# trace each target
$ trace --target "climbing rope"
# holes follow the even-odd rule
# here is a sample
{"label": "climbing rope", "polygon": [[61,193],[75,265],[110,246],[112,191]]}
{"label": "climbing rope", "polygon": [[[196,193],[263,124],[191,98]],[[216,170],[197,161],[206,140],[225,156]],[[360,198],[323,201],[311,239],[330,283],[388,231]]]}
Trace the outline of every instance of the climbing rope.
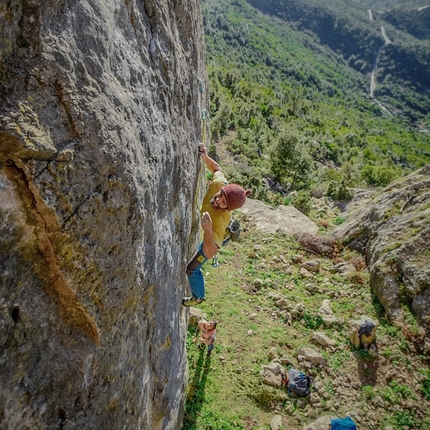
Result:
{"label": "climbing rope", "polygon": [[[202,137],[202,142],[206,147],[206,138],[207,132],[206,127],[206,123],[208,119],[208,114],[206,109],[202,109],[201,111],[202,131],[201,129]],[[204,162],[200,162],[201,164],[201,175],[199,182],[201,181],[202,184],[205,184],[205,167]],[[199,89],[201,101],[202,105],[203,93],[202,81],[200,78],[199,80]],[[214,257],[212,259],[212,266],[214,267],[218,267],[218,261],[217,252]]]}
{"label": "climbing rope", "polygon": [[[207,131],[206,126],[208,118],[209,119],[207,111],[204,107],[201,111],[201,131],[202,143],[207,147],[206,141]],[[200,187],[205,185],[205,163],[200,160],[200,176],[198,182],[198,188],[200,191]],[[203,104],[203,84],[202,79],[198,78],[199,83],[200,103],[200,109]],[[212,267],[218,267],[218,258],[216,253],[212,259]],[[201,240],[203,240],[203,231],[200,232],[201,236]]]}
{"label": "climbing rope", "polygon": [[[207,136],[206,124],[208,117],[207,111],[204,107],[202,110],[203,100],[203,83],[201,79],[199,77],[199,87],[200,99],[201,121],[201,134],[202,142],[206,147],[206,134]],[[205,167],[204,162],[200,161],[201,171],[201,179],[203,185],[205,182]]]}
{"label": "climbing rope", "polygon": [[[204,103],[203,98],[203,81],[198,77],[200,98],[199,103],[199,109],[201,113],[201,142],[206,146],[206,137],[207,133],[206,124],[208,119],[208,115],[206,109],[202,108]],[[205,185],[205,163],[201,159],[199,154],[198,156],[200,164],[200,173],[198,179],[197,187],[197,191],[195,194],[195,207],[199,208],[197,200],[200,193],[204,189],[202,189]],[[200,240],[203,240],[203,233],[204,232],[200,231]]]}

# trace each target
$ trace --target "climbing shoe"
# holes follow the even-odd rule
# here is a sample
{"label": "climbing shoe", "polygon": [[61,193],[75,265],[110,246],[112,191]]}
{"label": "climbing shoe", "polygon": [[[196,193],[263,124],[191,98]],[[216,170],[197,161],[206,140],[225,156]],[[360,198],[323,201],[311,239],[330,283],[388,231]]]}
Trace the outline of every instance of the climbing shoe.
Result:
{"label": "climbing shoe", "polygon": [[206,300],[204,299],[197,299],[193,296],[189,297],[186,297],[182,299],[182,305],[189,307],[198,305],[204,301]]}

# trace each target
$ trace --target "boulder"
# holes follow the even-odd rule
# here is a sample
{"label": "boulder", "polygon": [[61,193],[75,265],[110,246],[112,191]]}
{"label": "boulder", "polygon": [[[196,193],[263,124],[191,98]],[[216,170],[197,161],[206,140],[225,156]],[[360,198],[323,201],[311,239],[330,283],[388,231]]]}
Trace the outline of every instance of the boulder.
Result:
{"label": "boulder", "polygon": [[333,273],[338,273],[342,275],[347,275],[351,273],[357,272],[355,266],[347,262],[341,262],[336,264],[329,270]]}
{"label": "boulder", "polygon": [[260,373],[260,377],[262,375],[263,383],[274,387],[282,387],[283,385],[282,378],[282,374],[286,372],[282,365],[278,362],[273,362],[268,365],[264,365]]}
{"label": "boulder", "polygon": [[318,311],[318,314],[321,318],[326,326],[331,327],[336,321],[337,323],[337,319],[334,314],[330,306],[330,302],[328,299],[324,299]]}
{"label": "boulder", "polygon": [[318,366],[319,365],[326,366],[327,364],[324,358],[321,354],[314,350],[308,347],[298,348],[298,356],[302,357],[302,359],[311,363]]}
{"label": "boulder", "polygon": [[325,333],[321,332],[314,332],[313,335],[313,340],[320,345],[324,346],[325,347],[330,347],[335,345],[335,342],[328,336]]}
{"label": "boulder", "polygon": [[285,206],[281,205],[276,209],[258,200],[248,198],[243,207],[236,210],[247,215],[253,223],[256,230],[274,234],[277,233],[293,236],[298,235],[302,233],[317,234],[319,227],[305,215],[292,206]]}
{"label": "boulder", "polygon": [[301,267],[305,269],[310,272],[319,272],[321,265],[320,261],[318,259],[314,259],[312,260],[308,260],[301,264]]}
{"label": "boulder", "polygon": [[[387,317],[400,326],[404,325],[404,317],[401,302],[406,298],[419,323],[426,333],[430,333],[430,267],[428,255],[428,248],[430,241],[430,229],[427,222],[430,217],[430,164],[389,185],[383,190],[369,194],[364,192],[354,192],[354,198],[345,208],[346,222],[337,227],[333,233],[337,238],[349,238],[349,247],[364,254],[370,274],[370,286],[380,302],[384,307]],[[424,354],[424,345],[430,335],[418,336],[414,340]]]}
{"label": "boulder", "polygon": [[271,421],[270,424],[270,430],[280,430],[283,428],[282,417],[279,415],[275,415]]}
{"label": "boulder", "polygon": [[322,416],[315,421],[305,424],[302,429],[305,430],[311,430],[309,429],[316,430],[329,430],[330,428],[332,416]]}

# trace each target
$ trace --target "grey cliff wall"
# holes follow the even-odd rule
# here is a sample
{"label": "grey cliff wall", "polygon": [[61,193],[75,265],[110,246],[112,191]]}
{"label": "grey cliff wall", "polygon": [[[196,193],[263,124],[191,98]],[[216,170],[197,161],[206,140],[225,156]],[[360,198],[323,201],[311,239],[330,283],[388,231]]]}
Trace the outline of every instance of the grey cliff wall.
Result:
{"label": "grey cliff wall", "polygon": [[[179,302],[187,288],[184,270],[197,229],[195,199],[199,165],[195,142],[201,140],[200,109],[207,98],[202,20],[198,0],[13,0],[0,3],[0,408],[0,428],[29,429],[180,429],[183,411],[183,393],[186,380],[186,317]],[[203,81],[203,93],[199,93],[199,78]]]}

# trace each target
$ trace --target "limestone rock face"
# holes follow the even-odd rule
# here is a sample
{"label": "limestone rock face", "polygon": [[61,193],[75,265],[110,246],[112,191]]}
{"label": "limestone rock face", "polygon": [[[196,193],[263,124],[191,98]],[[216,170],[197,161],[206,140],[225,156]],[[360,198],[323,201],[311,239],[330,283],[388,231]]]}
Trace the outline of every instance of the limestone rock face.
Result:
{"label": "limestone rock face", "polygon": [[430,223],[430,164],[399,181],[390,185],[380,192],[360,199],[355,199],[347,210],[349,220],[337,228],[336,235],[351,238],[350,246],[364,253],[370,273],[371,286],[389,317],[400,325],[403,325],[403,317],[402,304],[412,309],[423,329],[415,341],[423,347],[425,343],[425,333],[430,331]]}
{"label": "limestone rock face", "polygon": [[201,140],[201,111],[207,100],[203,33],[201,12],[198,0],[135,1],[91,0],[78,1],[10,0],[0,6],[0,417],[6,428],[120,429],[180,429],[183,412],[183,391],[186,380],[186,312],[181,309],[181,299],[187,288],[185,264],[197,239],[197,210],[195,192],[200,182],[197,142]]}

